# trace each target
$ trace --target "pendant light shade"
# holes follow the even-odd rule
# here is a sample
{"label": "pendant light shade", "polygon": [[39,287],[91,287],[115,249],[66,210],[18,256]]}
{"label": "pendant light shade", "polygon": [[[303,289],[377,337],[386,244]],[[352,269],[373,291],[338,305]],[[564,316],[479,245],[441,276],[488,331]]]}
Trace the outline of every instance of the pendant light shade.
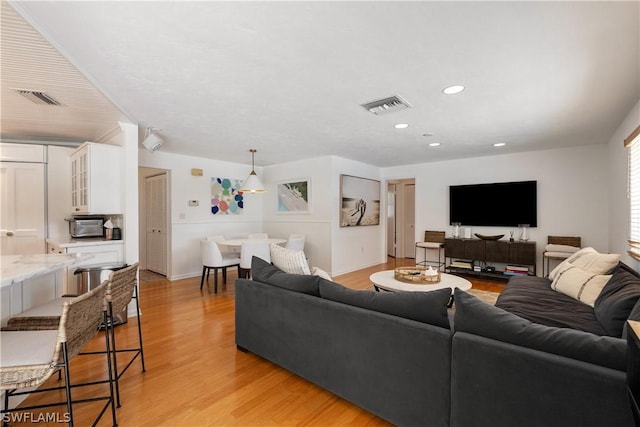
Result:
{"label": "pendant light shade", "polygon": [[245,192],[256,193],[261,193],[266,191],[263,185],[259,179],[254,169],[254,156],[257,149],[249,149],[252,154],[252,168],[251,172],[244,182],[239,191]]}

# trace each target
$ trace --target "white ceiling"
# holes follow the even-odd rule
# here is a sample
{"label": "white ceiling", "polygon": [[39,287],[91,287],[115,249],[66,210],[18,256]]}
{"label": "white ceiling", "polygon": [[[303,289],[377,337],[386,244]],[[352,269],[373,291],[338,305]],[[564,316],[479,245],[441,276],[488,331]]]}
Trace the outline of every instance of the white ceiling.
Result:
{"label": "white ceiling", "polygon": [[[336,155],[381,167],[578,145],[606,143],[626,114],[640,98],[640,2],[399,2],[225,2],[85,1],[9,2],[12,6],[85,76],[68,78],[73,72],[63,58],[40,50],[46,48],[32,35],[7,25],[19,18],[2,0],[2,138],[30,138],[95,139],[122,119],[161,129],[159,133],[166,140],[163,151],[244,163],[250,162],[249,148],[257,148],[256,165],[265,165],[324,155]],[[379,117],[359,106],[364,102],[398,93],[414,107]],[[10,87],[45,90],[68,107],[38,107],[6,89]],[[453,84],[463,84],[467,89],[459,95],[445,96],[441,89]],[[407,129],[394,129],[394,123],[409,123]],[[491,144],[506,141],[508,145],[497,150]],[[440,147],[427,147],[429,142],[441,142]],[[100,97],[87,81],[106,95]]]}

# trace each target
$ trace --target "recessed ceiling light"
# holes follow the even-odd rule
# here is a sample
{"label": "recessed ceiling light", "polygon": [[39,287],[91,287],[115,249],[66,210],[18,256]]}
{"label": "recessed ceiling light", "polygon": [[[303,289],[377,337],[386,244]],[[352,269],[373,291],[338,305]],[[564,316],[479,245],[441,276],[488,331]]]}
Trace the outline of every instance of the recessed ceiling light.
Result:
{"label": "recessed ceiling light", "polygon": [[501,142],[499,143],[495,143],[494,142],[493,147],[501,147],[506,146],[506,143],[505,142]]}
{"label": "recessed ceiling light", "polygon": [[397,129],[404,129],[408,127],[409,125],[405,123],[399,123],[394,126]]}
{"label": "recessed ceiling light", "polygon": [[436,147],[441,145],[441,143],[437,142],[434,142],[427,144],[431,147]]}
{"label": "recessed ceiling light", "polygon": [[446,88],[441,91],[445,94],[449,95],[456,94],[462,92],[465,88],[464,86],[460,85],[454,85]]}

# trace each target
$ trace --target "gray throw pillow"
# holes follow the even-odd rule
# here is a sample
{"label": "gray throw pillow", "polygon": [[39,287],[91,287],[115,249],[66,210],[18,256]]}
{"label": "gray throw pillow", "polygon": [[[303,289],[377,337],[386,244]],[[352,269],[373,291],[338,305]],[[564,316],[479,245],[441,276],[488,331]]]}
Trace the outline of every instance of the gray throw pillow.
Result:
{"label": "gray throw pillow", "polygon": [[451,292],[449,288],[426,292],[380,292],[350,289],[331,281],[321,278],[319,282],[320,294],[322,298],[375,311],[393,315],[449,329],[449,322],[447,314],[447,305],[451,296]]}
{"label": "gray throw pillow", "polygon": [[626,342],[619,338],[604,336],[599,336],[586,332],[565,328],[546,326],[534,323],[501,309],[488,304],[469,294],[456,288],[454,293],[456,310],[454,318],[454,328],[456,332],[465,332],[503,342],[558,355],[599,365],[626,372]]}
{"label": "gray throw pillow", "polygon": [[611,278],[603,288],[595,302],[594,309],[596,317],[608,333],[617,337],[622,337],[626,321],[630,316],[635,305],[640,299],[640,278],[619,265],[614,271]]}
{"label": "gray throw pillow", "polygon": [[258,257],[253,256],[251,270],[252,274],[252,280],[257,281],[292,291],[318,296],[320,295],[318,282],[319,276],[292,274],[286,273],[269,263]]}

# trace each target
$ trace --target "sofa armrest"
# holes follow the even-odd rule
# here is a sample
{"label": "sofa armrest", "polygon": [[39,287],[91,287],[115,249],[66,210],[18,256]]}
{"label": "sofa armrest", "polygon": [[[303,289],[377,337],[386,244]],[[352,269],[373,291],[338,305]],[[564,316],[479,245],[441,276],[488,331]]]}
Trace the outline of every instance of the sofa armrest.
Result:
{"label": "sofa armrest", "polygon": [[452,427],[485,427],[583,426],[607,426],[632,427],[634,423],[626,392],[624,372],[577,360],[511,344],[463,332],[456,332],[453,337],[452,348],[452,377],[451,381]]}

